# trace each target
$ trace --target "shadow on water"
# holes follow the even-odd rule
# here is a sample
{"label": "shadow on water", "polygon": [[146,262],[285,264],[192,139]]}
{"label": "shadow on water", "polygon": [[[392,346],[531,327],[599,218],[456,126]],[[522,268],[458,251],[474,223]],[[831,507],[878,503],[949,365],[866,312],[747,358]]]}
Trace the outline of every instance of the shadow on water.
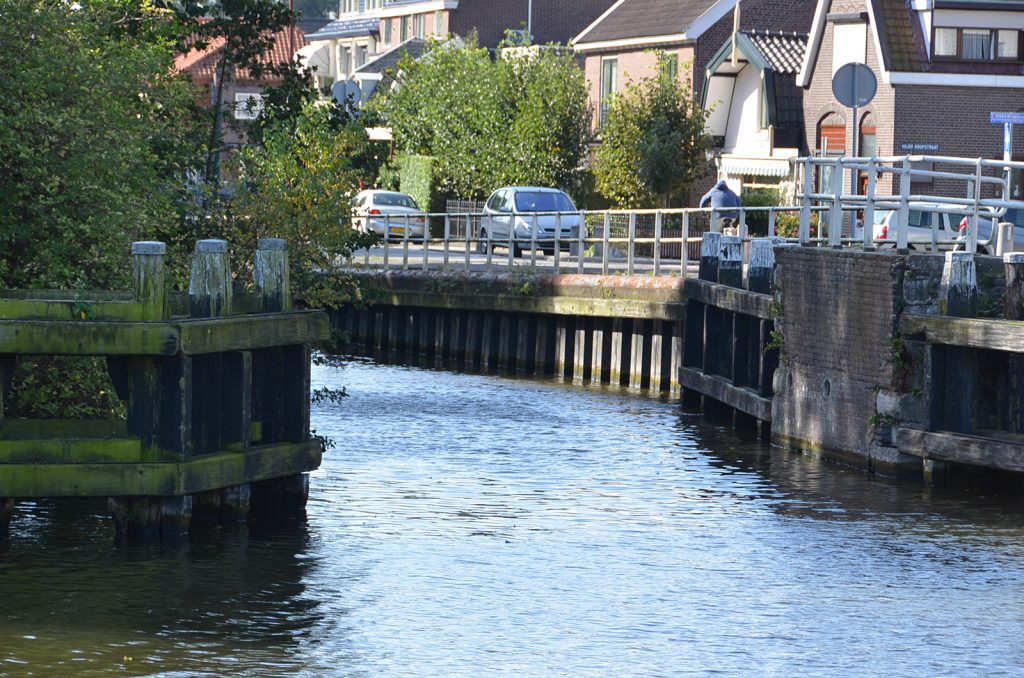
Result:
{"label": "shadow on water", "polygon": [[253,520],[247,525],[193,530],[188,540],[177,543],[116,544],[104,502],[91,500],[49,500],[19,503],[15,538],[0,551],[0,674],[22,668],[35,675],[100,673],[139,675],[156,671],[219,675],[240,671],[278,673],[306,665],[302,648],[314,627],[321,623],[320,602],[306,593],[306,582],[320,565],[309,555],[311,535],[305,521]]}

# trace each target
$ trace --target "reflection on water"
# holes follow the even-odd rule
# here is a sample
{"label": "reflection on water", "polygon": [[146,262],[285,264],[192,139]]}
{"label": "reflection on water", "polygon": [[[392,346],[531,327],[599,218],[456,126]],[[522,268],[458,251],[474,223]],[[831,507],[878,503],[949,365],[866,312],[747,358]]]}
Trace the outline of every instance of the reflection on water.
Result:
{"label": "reflection on water", "polygon": [[313,478],[306,522],[197,532],[185,546],[114,547],[101,503],[70,502],[26,504],[14,525],[16,537],[0,554],[0,674],[213,675],[678,675],[720,672],[729,675],[908,675],[1017,673],[1024,660],[1020,639],[1024,626],[1024,514],[1016,503],[998,498],[933,493],[918,485],[888,482],[753,443],[702,422],[673,403],[602,387],[439,371],[353,360],[346,368],[314,367],[314,386],[345,386],[352,397],[314,408],[314,427],[337,442]]}

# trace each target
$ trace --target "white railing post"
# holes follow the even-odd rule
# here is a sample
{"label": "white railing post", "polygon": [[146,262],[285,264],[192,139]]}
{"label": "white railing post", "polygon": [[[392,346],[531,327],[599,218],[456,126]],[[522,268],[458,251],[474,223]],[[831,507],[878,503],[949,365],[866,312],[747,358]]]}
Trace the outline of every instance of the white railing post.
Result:
{"label": "white railing post", "polygon": [[654,251],[653,274],[657,277],[660,273],[661,247],[661,242],[663,223],[663,216],[660,210],[655,213],[654,236]]}
{"label": "white railing post", "polygon": [[812,167],[811,157],[804,158],[803,190],[800,214],[800,220],[798,236],[800,244],[804,245],[808,243],[810,236],[811,196],[811,186],[813,182]]}
{"label": "white railing post", "polygon": [[835,160],[831,179],[832,206],[830,212],[828,239],[830,247],[841,247],[842,223],[843,219],[842,200],[842,195],[844,183],[843,178],[843,166],[842,162],[843,158],[840,157]]}
{"label": "white railing post", "polygon": [[466,226],[464,236],[465,240],[464,263],[465,271],[470,271],[471,267],[471,252],[473,239],[472,236],[472,217],[468,212],[466,215]]}
{"label": "white railing post", "polygon": [[584,263],[584,252],[586,241],[587,230],[586,223],[586,214],[585,210],[580,210],[578,220],[578,232],[577,255],[577,273],[582,275],[585,271]]}
{"label": "white railing post", "polygon": [[514,265],[514,257],[516,241],[515,238],[515,229],[517,213],[513,211],[510,218],[508,240],[508,254],[507,263],[510,268]]}
{"label": "white railing post", "polygon": [[682,218],[682,244],[680,256],[680,272],[681,276],[686,277],[688,270],[689,224],[690,210],[686,209],[683,213]]}
{"label": "white railing post", "polygon": [[628,242],[627,265],[627,275],[633,275],[634,271],[635,257],[636,216],[636,211],[630,211],[628,222]]}
{"label": "white railing post", "polygon": [[539,226],[539,216],[535,213],[532,218],[530,246],[531,250],[530,265],[535,267],[536,263],[537,242],[536,239]]}
{"label": "white railing post", "polygon": [[609,247],[611,224],[611,213],[606,209],[603,218],[602,247],[602,274],[606,276],[609,272],[609,262],[610,258]]}
{"label": "white railing post", "polygon": [[450,229],[451,225],[450,220],[450,215],[445,212],[444,219],[444,229],[443,252],[443,267],[447,268],[449,264],[449,249]]}
{"label": "white railing post", "polygon": [[384,240],[383,267],[387,269],[389,265],[389,247],[391,224],[391,219],[390,214],[386,214],[385,217]]}
{"label": "white railing post", "polygon": [[[967,251],[971,253],[977,253],[977,245],[979,225],[979,214],[981,194],[982,164],[980,157],[977,162],[974,185],[973,184],[974,200],[974,211],[973,216],[969,219]],[[994,229],[990,229],[990,246],[996,235]]]}
{"label": "white railing post", "polygon": [[776,208],[773,206],[769,207],[768,218],[767,237],[771,238],[775,236],[776,226]]}
{"label": "white railing post", "polygon": [[407,213],[403,218],[404,227],[403,234],[403,250],[402,269],[407,271],[409,264],[409,242],[410,222],[410,218]]}
{"label": "white railing post", "polygon": [[747,222],[746,224],[747,215],[746,208],[741,205],[739,208],[739,224],[736,233],[741,239],[745,240],[747,237]]}
{"label": "white railing post", "polygon": [[561,246],[560,240],[561,232],[561,213],[556,211],[555,218],[555,232],[554,255],[554,272],[557,276],[560,272]]}
{"label": "white railing post", "polygon": [[422,243],[423,249],[423,255],[422,268],[424,271],[428,270],[429,240],[429,234],[430,218],[425,213],[423,217],[424,223],[423,239]]}
{"label": "white railing post", "polygon": [[897,243],[897,249],[903,251],[907,250],[908,244],[909,199],[911,184],[911,163],[907,155],[902,160],[900,180],[900,196],[898,216]]}
{"label": "white railing post", "polygon": [[872,157],[868,164],[867,191],[865,206],[863,214],[862,231],[862,238],[864,249],[871,248],[873,244],[874,206],[877,177],[876,162]]}

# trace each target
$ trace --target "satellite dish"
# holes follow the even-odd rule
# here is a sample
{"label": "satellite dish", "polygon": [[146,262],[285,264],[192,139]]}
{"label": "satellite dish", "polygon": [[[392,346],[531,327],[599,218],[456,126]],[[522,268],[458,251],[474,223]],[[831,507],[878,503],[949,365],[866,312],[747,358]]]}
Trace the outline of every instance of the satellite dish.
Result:
{"label": "satellite dish", "polygon": [[352,105],[358,105],[362,99],[362,91],[359,85],[355,82],[351,80],[337,81],[332,87],[332,96],[339,105],[345,106],[348,101],[351,101]]}

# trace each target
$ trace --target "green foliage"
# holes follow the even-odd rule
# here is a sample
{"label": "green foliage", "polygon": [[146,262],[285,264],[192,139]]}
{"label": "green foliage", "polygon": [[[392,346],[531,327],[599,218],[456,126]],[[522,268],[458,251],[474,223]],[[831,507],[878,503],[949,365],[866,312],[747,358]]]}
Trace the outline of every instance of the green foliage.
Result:
{"label": "green foliage", "polygon": [[606,122],[601,131],[602,142],[595,154],[595,171],[598,190],[617,206],[632,208],[669,204],[673,196],[685,194],[696,180],[704,175],[706,165],[705,152],[709,139],[705,129],[706,115],[685,81],[672,77],[670,68],[664,67],[665,60],[676,56],[662,54],[657,74],[630,85],[625,93],[612,101]]}
{"label": "green foliage", "polygon": [[[797,238],[799,235],[800,215],[799,211],[787,211],[776,213],[776,235],[788,238]],[[810,225],[812,232],[817,228],[819,217],[817,212],[812,212],[810,219]]]}
{"label": "green foliage", "polygon": [[377,98],[373,107],[393,129],[397,147],[406,154],[434,156],[434,173],[440,194],[481,199],[498,186],[512,184],[541,185],[575,189],[587,150],[589,115],[584,75],[570,54],[556,49],[523,49],[492,61],[487,50],[477,46],[472,36],[464,48],[435,44],[429,54],[420,60],[404,59],[394,74],[398,87]]}
{"label": "green foliage", "polygon": [[[779,191],[767,188],[744,191],[742,199],[744,207],[763,207],[776,206],[780,205]],[[767,210],[761,211],[746,211],[746,222],[749,235],[757,236],[766,236],[768,231],[769,215]]]}
{"label": "green foliage", "polygon": [[335,263],[351,256],[354,249],[369,244],[373,237],[358,234],[350,226],[351,203],[366,169],[356,166],[360,159],[373,155],[363,127],[350,116],[340,115],[329,106],[307,104],[294,126],[281,124],[266,131],[263,145],[248,147],[242,153],[241,173],[243,189],[236,199],[233,214],[223,223],[232,233],[221,235],[233,243],[235,268],[252,261],[252,250],[259,237],[282,237],[288,240],[292,284],[300,303],[309,306],[334,306],[360,295],[351,279],[335,270]]}
{"label": "green foliage", "polygon": [[129,281],[128,244],[174,224],[184,169],[194,163],[193,93],[185,81],[171,74],[172,55],[169,17],[146,4],[94,0],[81,3],[79,10],[56,0],[4,0],[0,5],[0,43],[10,47],[0,51],[0,195],[0,287],[125,287]]}
{"label": "green foliage", "polygon": [[388,163],[381,166],[375,184],[378,189],[397,191],[400,187],[400,171],[398,165],[394,163]]}
{"label": "green foliage", "polygon": [[433,170],[435,162],[431,156],[408,155],[401,157],[398,161],[398,169],[401,190],[413,197],[421,210],[430,212],[439,211],[438,200]]}
{"label": "green foliage", "polygon": [[21,359],[16,363],[9,400],[5,405],[5,415],[12,417],[22,417],[44,419],[102,419],[123,418],[125,413],[124,405],[113,392],[103,358],[76,358],[56,356],[33,356]]}

